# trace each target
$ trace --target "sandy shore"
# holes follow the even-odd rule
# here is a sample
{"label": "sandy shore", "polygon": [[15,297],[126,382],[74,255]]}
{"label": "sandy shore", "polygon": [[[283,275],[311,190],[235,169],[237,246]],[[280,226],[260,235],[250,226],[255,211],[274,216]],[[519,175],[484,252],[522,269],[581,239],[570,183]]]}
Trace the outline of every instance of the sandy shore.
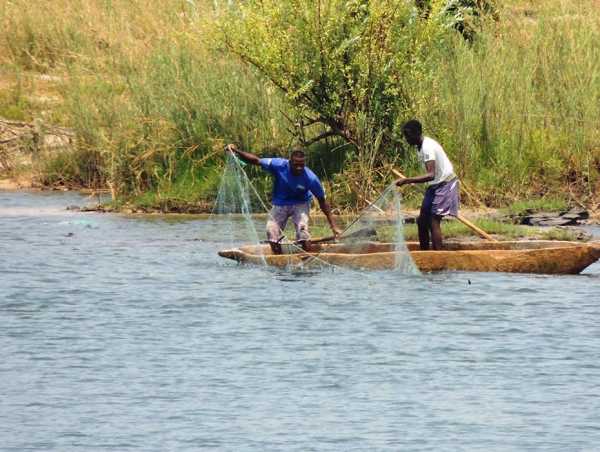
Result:
{"label": "sandy shore", "polygon": [[12,178],[0,177],[0,190],[12,191],[23,190],[29,190],[34,188],[32,184],[31,178]]}

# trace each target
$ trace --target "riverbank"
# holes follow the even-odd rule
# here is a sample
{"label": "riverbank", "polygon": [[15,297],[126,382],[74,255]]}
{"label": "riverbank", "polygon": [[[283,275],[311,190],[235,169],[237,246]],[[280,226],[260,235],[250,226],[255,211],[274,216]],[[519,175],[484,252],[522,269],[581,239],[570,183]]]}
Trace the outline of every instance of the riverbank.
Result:
{"label": "riverbank", "polygon": [[[76,138],[73,131],[62,127],[47,126],[37,123],[4,120],[0,118],[0,183],[0,190],[22,190],[61,191],[84,190],[93,196],[109,193],[116,196],[107,186],[95,182],[92,189],[83,177],[65,177],[65,168],[72,168],[75,150]],[[183,183],[171,184],[159,191],[150,190],[136,195],[122,196],[94,207],[86,206],[85,209],[112,212],[150,214],[200,214],[212,212],[222,171],[219,160],[210,169],[210,190],[206,191],[206,177],[188,178]],[[475,217],[484,216],[498,217],[497,212],[504,212],[509,223],[521,216],[529,214],[536,215],[546,212],[555,217],[573,208],[586,210],[592,223],[600,221],[600,191],[596,191],[583,200],[573,192],[571,185],[566,183],[562,194],[544,194],[538,197],[513,197],[511,203],[502,203],[492,208],[483,203],[488,196],[471,188],[470,184],[462,183],[462,205]],[[338,191],[335,186],[352,184],[358,189],[361,184],[354,179],[354,174],[341,173],[323,181],[328,192],[332,192],[330,199],[338,214],[355,214],[367,205],[367,196],[361,195],[349,198]],[[422,196],[418,187],[408,187],[403,190],[405,206],[418,208]],[[270,182],[267,177],[249,173],[266,196]],[[386,177],[381,180],[380,185],[394,178],[388,167]],[[376,188],[371,188],[371,197],[378,197]],[[213,157],[220,157],[221,152],[215,152]]]}
{"label": "riverbank", "polygon": [[[509,209],[482,209],[462,208],[460,214],[497,240],[550,240],[587,241],[591,239],[590,233],[586,231],[586,226],[590,226],[600,224],[600,218],[595,216],[575,222],[570,226],[548,227],[539,227],[528,224],[517,224],[506,219],[512,218]],[[85,212],[108,213],[142,218],[205,219],[212,218],[214,206],[207,203],[202,205],[189,207],[181,210],[173,208],[169,210],[139,208],[129,205],[115,207],[109,203],[103,204],[97,193],[91,194],[86,190],[86,203],[79,205],[71,205],[66,208],[73,212]],[[443,233],[446,238],[466,240],[483,240],[469,228],[457,220],[446,218],[443,223]],[[323,237],[331,234],[325,218],[320,211],[314,209],[311,215],[311,232],[314,237]],[[405,225],[404,232],[406,240],[418,240],[418,236],[415,221],[419,213],[417,209],[409,209],[403,211]],[[340,213],[335,215],[338,222],[342,229],[356,219],[360,212]],[[260,222],[266,221],[267,213],[262,214],[253,214],[252,218]],[[558,216],[559,212],[553,213]]]}
{"label": "riverbank", "polygon": [[29,188],[24,186],[16,180],[12,178],[0,178],[0,190],[9,191],[14,191],[23,189],[27,188]]}
{"label": "riverbank", "polygon": [[[600,216],[597,212],[581,214],[573,219],[567,226],[553,227],[538,227],[528,219],[533,217],[558,219],[566,211],[542,212],[539,203],[537,208],[531,208],[536,204],[520,202],[505,208],[461,208],[461,214],[497,240],[551,240],[588,241],[592,237],[581,226],[600,224]],[[166,216],[177,218],[201,219],[209,217],[214,210],[214,203],[204,202],[191,205],[184,203],[175,203],[167,199],[161,206],[153,207],[130,204],[117,204],[110,202],[109,190],[73,190],[66,187],[57,187],[50,189],[31,188],[26,179],[0,179],[0,190],[9,191],[25,191],[38,192],[69,191],[86,195],[84,203],[71,205],[66,208],[70,211],[108,213],[154,218]],[[474,232],[459,221],[447,219],[443,223],[443,233],[446,238],[466,240],[481,240]],[[406,240],[419,240],[415,220],[418,215],[418,209],[408,207],[404,211],[406,225],[404,231]],[[313,224],[312,229],[312,237],[329,236],[330,232],[320,211],[315,209],[311,214]],[[341,226],[352,222],[361,211],[352,211],[334,212]],[[267,214],[257,214],[252,216],[264,222]]]}

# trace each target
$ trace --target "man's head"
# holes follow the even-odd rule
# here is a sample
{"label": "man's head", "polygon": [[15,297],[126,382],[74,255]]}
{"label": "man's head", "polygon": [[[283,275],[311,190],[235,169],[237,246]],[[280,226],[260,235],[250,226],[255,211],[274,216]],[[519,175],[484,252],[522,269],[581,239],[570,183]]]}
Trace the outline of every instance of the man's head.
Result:
{"label": "man's head", "polygon": [[290,164],[293,175],[300,175],[304,171],[305,165],[305,154],[303,150],[299,148],[292,149],[290,156]]}
{"label": "man's head", "polygon": [[403,125],[402,130],[404,136],[407,142],[411,145],[416,146],[420,146],[423,140],[422,135],[422,126],[420,122],[414,119],[408,121]]}

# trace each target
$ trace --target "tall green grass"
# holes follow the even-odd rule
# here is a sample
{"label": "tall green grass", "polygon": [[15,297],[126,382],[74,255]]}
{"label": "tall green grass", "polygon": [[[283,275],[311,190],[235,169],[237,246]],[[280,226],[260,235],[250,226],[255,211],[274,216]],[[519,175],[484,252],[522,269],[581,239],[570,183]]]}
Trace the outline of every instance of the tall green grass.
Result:
{"label": "tall green grass", "polygon": [[[108,185],[117,199],[152,203],[172,199],[195,202],[215,196],[223,144],[231,141],[262,154],[280,153],[294,142],[293,126],[287,119],[290,109],[278,90],[223,50],[215,39],[213,1],[174,0],[167,5],[157,1],[127,0],[58,0],[35,3],[18,0],[0,0],[0,63],[23,74],[42,73],[58,76],[63,102],[54,117],[77,132],[76,155],[49,156],[43,170],[49,183],[53,180],[79,180],[81,184]],[[448,152],[462,178],[488,205],[502,205],[524,198],[549,197],[591,203],[598,197],[600,160],[600,16],[593,3],[549,0],[538,5],[514,0],[501,10],[499,22],[489,22],[471,44],[457,35],[455,40],[441,49],[432,77],[416,78],[415,87],[426,101],[412,107],[415,115],[425,123],[426,132],[439,140]],[[353,182],[360,183],[361,159],[370,159],[339,142],[332,141],[312,147],[309,162],[325,179],[337,205],[360,205]],[[5,110],[24,119],[37,116],[32,103],[17,102],[0,83],[0,97]],[[409,174],[419,171],[413,151],[399,155],[398,164]],[[393,179],[383,168],[375,178],[375,191]],[[257,172],[253,175],[263,191],[268,191],[269,182]],[[419,189],[409,189],[408,197],[419,197]]]}
{"label": "tall green grass", "polygon": [[438,68],[438,75],[431,84],[418,87],[432,94],[431,105],[421,106],[418,113],[446,147],[457,166],[459,173],[490,204],[505,203],[524,196],[540,197],[550,193],[569,197],[568,187],[585,199],[590,199],[596,194],[600,164],[600,56],[600,12],[589,2],[549,2],[540,2],[539,10],[505,10],[500,23],[489,23],[473,45],[457,38]]}
{"label": "tall green grass", "polygon": [[[211,40],[206,18],[213,12],[208,2],[174,1],[166,8],[159,2],[112,0],[61,0],[45,5],[50,11],[23,1],[0,1],[0,18],[9,26],[0,38],[8,44],[0,55],[2,60],[25,70],[54,74],[64,78],[61,87],[64,104],[62,110],[64,122],[74,128],[78,138],[76,154],[93,158],[96,174],[95,183],[108,185],[117,199],[156,199],[158,203],[171,196],[192,202],[215,195],[214,168],[220,164],[224,143],[235,142],[246,148],[261,151],[267,148],[287,147],[291,141],[282,113],[286,108],[277,92],[245,67],[220,52]],[[87,163],[64,153],[41,165],[43,182],[80,180]]]}

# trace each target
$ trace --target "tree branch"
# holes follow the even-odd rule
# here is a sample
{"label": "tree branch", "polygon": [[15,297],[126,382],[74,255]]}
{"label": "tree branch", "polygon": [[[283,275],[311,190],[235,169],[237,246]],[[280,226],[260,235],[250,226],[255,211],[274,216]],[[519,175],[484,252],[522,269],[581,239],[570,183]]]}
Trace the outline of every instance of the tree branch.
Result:
{"label": "tree branch", "polygon": [[269,72],[259,63],[252,58],[236,50],[230,43],[226,42],[226,44],[229,49],[233,54],[238,56],[242,61],[253,66],[257,69],[275,85],[279,88],[288,95],[289,91],[282,83],[270,76]]}
{"label": "tree branch", "polygon": [[317,142],[329,137],[334,136],[343,136],[338,133],[338,132],[331,130],[329,130],[318,135],[307,141],[303,141],[303,146],[307,147]]}

